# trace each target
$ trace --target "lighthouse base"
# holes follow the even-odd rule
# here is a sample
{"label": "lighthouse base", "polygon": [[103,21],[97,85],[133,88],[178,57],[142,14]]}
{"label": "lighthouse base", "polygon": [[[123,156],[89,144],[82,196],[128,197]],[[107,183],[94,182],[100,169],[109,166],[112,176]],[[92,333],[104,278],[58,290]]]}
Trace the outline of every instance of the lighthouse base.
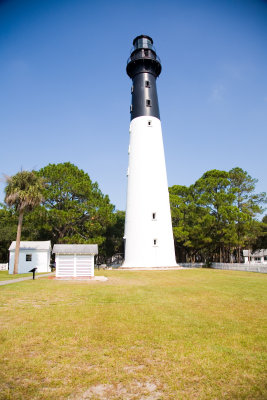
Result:
{"label": "lighthouse base", "polygon": [[123,265],[119,268],[117,269],[124,270],[142,270],[153,271],[157,270],[158,271],[175,270],[179,270],[184,268],[182,267],[177,264],[173,265],[175,266],[161,267],[154,267],[156,266],[150,267],[145,266],[141,267],[128,267]]}

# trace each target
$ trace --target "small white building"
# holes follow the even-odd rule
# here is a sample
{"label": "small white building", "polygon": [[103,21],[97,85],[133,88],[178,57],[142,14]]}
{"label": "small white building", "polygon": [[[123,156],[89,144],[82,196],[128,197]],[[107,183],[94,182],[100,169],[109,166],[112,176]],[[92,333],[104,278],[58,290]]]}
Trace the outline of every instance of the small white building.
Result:
{"label": "small white building", "polygon": [[98,254],[98,245],[94,244],[55,244],[53,248],[53,253],[55,254],[56,270],[56,277],[94,277],[94,256]]}
{"label": "small white building", "polygon": [[[37,272],[50,272],[50,269],[51,243],[50,241],[20,241],[19,259],[18,268],[18,273],[27,273],[33,268],[38,267]],[[13,241],[9,248],[9,274],[13,274],[14,266],[15,249],[16,245],[16,241]]]}
{"label": "small white building", "polygon": [[244,263],[256,263],[267,264],[267,249],[260,249],[262,250],[257,250],[253,252],[250,250],[243,250]]}

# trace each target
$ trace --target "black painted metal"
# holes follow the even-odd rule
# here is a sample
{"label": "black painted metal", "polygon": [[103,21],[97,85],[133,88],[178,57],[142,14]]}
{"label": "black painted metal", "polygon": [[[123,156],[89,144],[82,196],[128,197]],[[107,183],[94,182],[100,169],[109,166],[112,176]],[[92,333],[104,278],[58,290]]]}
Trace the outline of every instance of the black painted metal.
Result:
{"label": "black painted metal", "polygon": [[149,36],[141,35],[135,38],[133,42],[133,49],[130,57],[127,62],[127,73],[133,82],[132,91],[131,116],[131,120],[140,116],[153,116],[160,119],[159,109],[156,85],[156,78],[161,74],[161,63],[159,58],[157,55],[153,45],[153,41]]}
{"label": "black painted metal", "polygon": [[30,270],[28,271],[31,272],[33,273],[33,280],[35,280],[35,275],[37,268],[38,267],[35,267]]}

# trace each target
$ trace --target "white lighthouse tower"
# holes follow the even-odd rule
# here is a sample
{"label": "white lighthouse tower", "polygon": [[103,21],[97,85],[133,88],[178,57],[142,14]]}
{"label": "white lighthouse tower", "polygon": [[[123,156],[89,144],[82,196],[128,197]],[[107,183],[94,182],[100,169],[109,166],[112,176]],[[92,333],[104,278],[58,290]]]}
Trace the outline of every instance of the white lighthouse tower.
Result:
{"label": "white lighthouse tower", "polygon": [[164,151],[156,85],[156,79],[161,71],[161,64],[154,47],[152,37],[141,35],[134,39],[132,52],[127,64],[127,73],[132,80],[132,101],[130,109],[131,113],[129,155],[127,201],[125,228],[125,260],[122,268],[143,268],[172,267],[176,266],[173,236],[170,209],[168,187]]}

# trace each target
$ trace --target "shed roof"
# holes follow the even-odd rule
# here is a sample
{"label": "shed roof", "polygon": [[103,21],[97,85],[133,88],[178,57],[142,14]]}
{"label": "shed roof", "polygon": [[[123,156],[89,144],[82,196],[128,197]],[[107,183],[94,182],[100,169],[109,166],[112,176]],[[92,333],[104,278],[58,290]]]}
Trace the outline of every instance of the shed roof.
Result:
{"label": "shed roof", "polygon": [[249,257],[247,256],[249,255],[255,257],[267,256],[267,249],[259,249],[261,250],[257,250],[253,252],[254,251],[248,250],[243,250],[243,256]]}
{"label": "shed roof", "polygon": [[[51,241],[21,241],[20,244],[20,250],[51,250]],[[11,246],[10,244],[9,250],[11,251],[15,250],[16,245],[16,241],[12,241]]]}
{"label": "shed roof", "polygon": [[53,253],[58,254],[98,254],[98,245],[96,244],[55,244],[53,248]]}

